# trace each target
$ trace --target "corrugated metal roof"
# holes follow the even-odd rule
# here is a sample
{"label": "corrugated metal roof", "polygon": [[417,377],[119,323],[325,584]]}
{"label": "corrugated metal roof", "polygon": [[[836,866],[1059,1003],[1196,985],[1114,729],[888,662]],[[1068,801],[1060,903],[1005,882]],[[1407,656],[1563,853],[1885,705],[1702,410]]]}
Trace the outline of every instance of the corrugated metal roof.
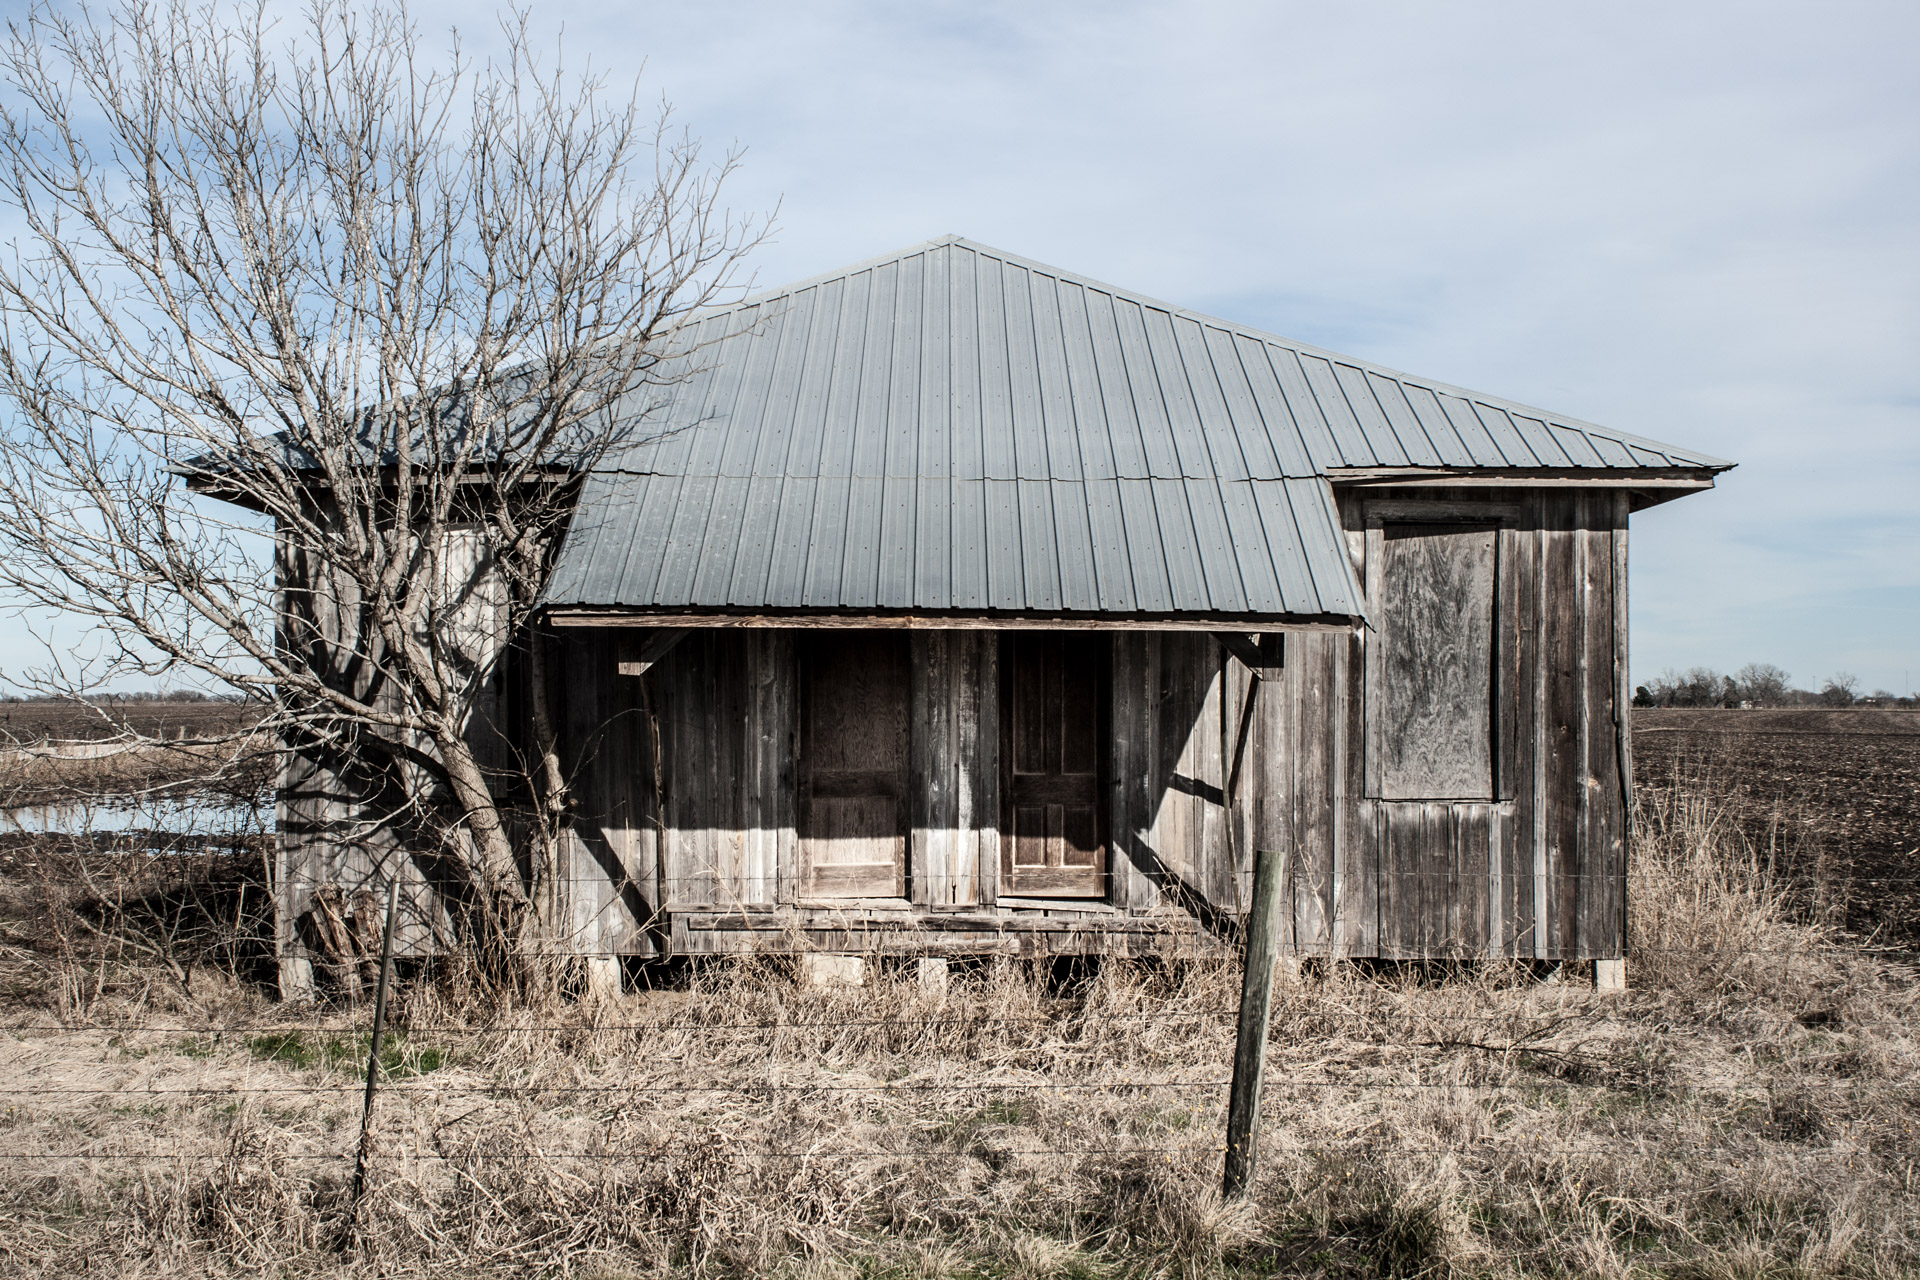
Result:
{"label": "corrugated metal roof", "polygon": [[1357,615],[1359,606],[1325,482],[1311,478],[1228,482],[1207,478],[1102,478],[1082,482],[875,475],[759,476],[599,474],[591,478],[548,597],[550,604],[621,605],[663,609],[1171,615],[1180,614]]}
{"label": "corrugated metal roof", "polygon": [[1343,545],[1328,478],[1346,468],[1724,469],[1722,461],[1400,373],[1192,313],[950,236],[698,317],[680,335],[687,375],[645,406],[646,425],[590,479],[546,595],[550,605],[654,609],[1360,616],[1362,600]]}

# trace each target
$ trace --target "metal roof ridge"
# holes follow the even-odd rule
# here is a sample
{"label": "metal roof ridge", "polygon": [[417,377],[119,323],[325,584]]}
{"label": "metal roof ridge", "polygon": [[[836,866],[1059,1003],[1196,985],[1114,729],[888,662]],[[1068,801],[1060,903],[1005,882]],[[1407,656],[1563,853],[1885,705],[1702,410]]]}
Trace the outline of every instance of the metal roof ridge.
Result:
{"label": "metal roof ridge", "polygon": [[901,252],[897,257],[955,242],[977,252],[1145,306],[1161,309],[1194,322],[1291,351],[1366,370],[1428,390],[1522,414],[1551,425],[1559,425],[1668,453],[1677,450],[1699,458],[1710,468],[1731,469],[1737,463],[1522,402],[1399,370],[1380,363],[1326,348],[1157,298],[955,235]]}
{"label": "metal roof ridge", "polygon": [[1692,449],[1663,442],[1522,402],[1422,376],[1163,300],[954,234],[949,233],[752,295],[737,302],[689,313],[681,323],[689,324],[769,303],[820,285],[944,247],[960,246],[988,257],[1175,316],[1288,351],[1370,371],[1402,383],[1531,418],[1551,426],[1561,426],[1665,454],[1680,453],[1699,460],[1701,469],[1730,470],[1738,464]]}

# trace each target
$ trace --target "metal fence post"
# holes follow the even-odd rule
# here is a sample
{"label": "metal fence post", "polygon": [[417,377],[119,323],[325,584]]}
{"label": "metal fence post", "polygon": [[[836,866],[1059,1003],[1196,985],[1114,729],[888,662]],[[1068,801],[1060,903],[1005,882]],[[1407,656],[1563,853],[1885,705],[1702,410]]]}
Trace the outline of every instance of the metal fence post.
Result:
{"label": "metal fence post", "polygon": [[1239,1198],[1250,1184],[1254,1175],[1259,1132],[1259,1108],[1270,1019],[1278,938],[1283,854],[1274,850],[1257,850],[1252,904],[1246,927],[1245,962],[1230,1098],[1222,1192],[1225,1199]]}

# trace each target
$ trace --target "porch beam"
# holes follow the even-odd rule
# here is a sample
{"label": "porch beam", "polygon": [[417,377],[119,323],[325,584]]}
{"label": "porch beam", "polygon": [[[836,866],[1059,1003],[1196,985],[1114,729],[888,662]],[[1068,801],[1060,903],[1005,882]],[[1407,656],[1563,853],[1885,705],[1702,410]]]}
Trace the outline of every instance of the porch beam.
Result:
{"label": "porch beam", "polygon": [[658,627],[645,637],[635,658],[618,662],[618,673],[623,676],[642,676],[688,634],[688,628],[668,627]]}

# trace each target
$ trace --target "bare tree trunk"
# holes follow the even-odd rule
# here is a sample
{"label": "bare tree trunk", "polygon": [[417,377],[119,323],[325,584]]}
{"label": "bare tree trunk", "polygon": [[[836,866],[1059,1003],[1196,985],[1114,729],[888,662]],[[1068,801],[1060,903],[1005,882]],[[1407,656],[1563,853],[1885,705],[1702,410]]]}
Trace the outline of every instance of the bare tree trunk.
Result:
{"label": "bare tree trunk", "polygon": [[518,908],[528,903],[510,838],[490,786],[466,738],[458,733],[442,732],[434,740],[463,823],[475,846],[481,868],[483,886],[495,903]]}
{"label": "bare tree trunk", "polygon": [[535,627],[529,634],[530,697],[532,728],[538,758],[539,787],[537,802],[539,808],[540,874],[543,882],[542,923],[550,939],[556,938],[560,907],[560,845],[567,825],[570,792],[560,756],[558,736],[552,710],[547,658],[548,637]]}

